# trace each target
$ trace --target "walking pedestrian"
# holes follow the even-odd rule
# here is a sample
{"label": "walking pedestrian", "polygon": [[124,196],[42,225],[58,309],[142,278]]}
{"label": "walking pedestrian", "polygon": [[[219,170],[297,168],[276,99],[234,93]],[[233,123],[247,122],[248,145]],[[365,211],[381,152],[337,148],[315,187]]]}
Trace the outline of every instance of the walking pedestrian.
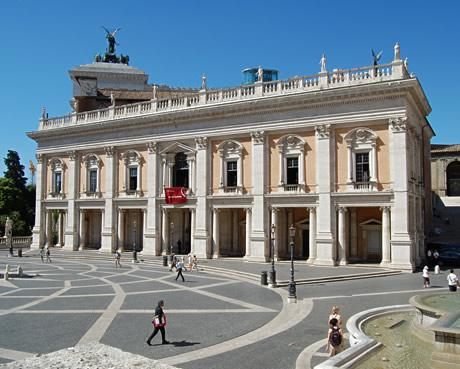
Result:
{"label": "walking pedestrian", "polygon": [[333,306],[332,309],[332,313],[329,317],[328,322],[329,325],[331,320],[331,319],[336,318],[338,323],[336,324],[340,327],[342,324],[343,326],[343,319],[339,313],[340,310],[338,306]]}
{"label": "walking pedestrian", "polygon": [[338,321],[336,318],[332,318],[329,323],[330,323],[330,327],[328,333],[326,352],[328,352],[331,345],[332,348],[330,352],[330,357],[337,355],[345,349],[345,345],[343,333],[342,329],[338,327]]}
{"label": "walking pedestrian", "polygon": [[188,264],[189,270],[191,273],[193,266],[193,258],[191,254],[189,252],[188,257]]}
{"label": "walking pedestrian", "polygon": [[172,255],[171,267],[170,270],[171,272],[173,267],[176,268],[177,271],[177,265],[176,267],[177,262],[177,258],[174,252]]}
{"label": "walking pedestrian", "polygon": [[450,269],[450,273],[447,277],[448,285],[449,287],[449,291],[454,292],[458,291],[457,290],[457,286],[459,285],[459,281],[457,277],[454,273],[454,269]]}
{"label": "walking pedestrian", "polygon": [[193,268],[195,268],[197,273],[198,273],[197,259],[196,255],[193,255]]}
{"label": "walking pedestrian", "polygon": [[48,262],[51,262],[50,253],[49,247],[47,247],[46,252],[46,257]]}
{"label": "walking pedestrian", "polygon": [[181,277],[183,282],[185,282],[184,275],[183,277],[182,271],[184,267],[182,260],[179,260],[179,261],[176,266],[177,271],[177,275],[175,281],[176,279],[176,282],[180,275]]}
{"label": "walking pedestrian", "polygon": [[424,288],[430,288],[430,281],[429,276],[430,272],[429,271],[429,267],[427,266],[426,265],[423,269],[423,274]]}
{"label": "walking pedestrian", "polygon": [[117,249],[115,253],[115,265],[117,269],[118,265],[121,269],[121,264],[120,262],[121,258],[121,254],[118,249]]}
{"label": "walking pedestrian", "polygon": [[160,300],[158,303],[157,307],[155,309],[155,315],[152,321],[153,325],[154,323],[155,328],[153,332],[149,337],[147,341],[147,345],[151,346],[151,341],[159,331],[161,332],[162,340],[162,344],[167,344],[170,342],[166,340],[165,334],[166,318],[162,308],[164,305],[164,301]]}
{"label": "walking pedestrian", "polygon": [[43,247],[40,249],[40,253],[41,261],[44,262],[45,251]]}

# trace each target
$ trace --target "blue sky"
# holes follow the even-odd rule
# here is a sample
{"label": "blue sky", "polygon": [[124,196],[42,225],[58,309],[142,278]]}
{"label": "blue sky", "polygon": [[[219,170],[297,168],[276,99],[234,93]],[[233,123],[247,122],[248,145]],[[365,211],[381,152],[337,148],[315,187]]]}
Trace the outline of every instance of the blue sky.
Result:
{"label": "blue sky", "polygon": [[0,5],[1,62],[0,97],[3,136],[0,141],[0,177],[5,169],[3,160],[9,149],[18,151],[23,165],[28,168],[30,158],[35,162],[35,143],[24,134],[38,129],[38,120],[44,105],[50,117],[70,113],[69,101],[72,97],[72,86],[68,73],[72,67],[91,63],[96,53],[104,53],[107,46],[103,25],[110,30],[122,27],[116,36],[118,54],[130,55],[130,65],[144,70],[149,76],[149,82],[184,87],[200,87],[202,73],[207,75],[208,87],[229,87],[241,84],[243,68],[260,66],[280,70],[280,79],[319,73],[319,59],[325,52],[327,59],[327,69],[364,67],[372,64],[371,49],[383,52],[380,64],[392,62],[395,41],[401,45],[401,59],[409,59],[409,71],[419,78],[433,110],[428,118],[436,134],[431,143],[460,144],[460,130],[456,128],[460,98],[458,62],[460,58],[460,29],[459,25],[460,1],[336,1],[199,1],[157,1],[81,0],[77,2],[65,1],[3,0]]}

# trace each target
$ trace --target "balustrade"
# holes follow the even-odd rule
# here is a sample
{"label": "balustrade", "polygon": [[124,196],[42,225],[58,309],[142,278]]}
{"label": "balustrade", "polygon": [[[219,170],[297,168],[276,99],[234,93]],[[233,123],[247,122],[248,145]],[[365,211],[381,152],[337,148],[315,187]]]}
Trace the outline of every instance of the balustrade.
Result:
{"label": "balustrade", "polygon": [[[336,70],[327,73],[326,86],[319,84],[319,75],[314,75],[262,83],[262,90],[256,90],[256,84],[218,90],[208,90],[205,94],[206,100],[201,102],[203,104],[211,104],[224,101],[232,101],[267,95],[287,94],[302,91],[316,90],[320,88],[331,88],[358,84],[379,82],[393,79],[410,78],[405,68],[401,72],[394,73],[395,64],[390,64],[345,70]],[[160,111],[180,109],[201,104],[199,94],[180,97],[176,97],[164,100],[153,100],[81,113],[76,113],[64,116],[51,118],[44,118],[40,120],[39,130],[53,129],[74,124],[80,124],[129,116],[153,113]]]}

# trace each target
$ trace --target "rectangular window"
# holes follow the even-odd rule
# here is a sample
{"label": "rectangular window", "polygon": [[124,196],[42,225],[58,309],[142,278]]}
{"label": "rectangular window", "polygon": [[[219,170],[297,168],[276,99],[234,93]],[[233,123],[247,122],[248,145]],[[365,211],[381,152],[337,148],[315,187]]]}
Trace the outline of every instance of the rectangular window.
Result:
{"label": "rectangular window", "polygon": [[290,185],[294,184],[298,184],[298,159],[297,157],[295,158],[287,158],[287,173],[286,184]]}
{"label": "rectangular window", "polygon": [[89,191],[92,192],[96,192],[97,190],[97,170],[91,170],[89,173]]}
{"label": "rectangular window", "polygon": [[62,188],[62,173],[60,172],[55,172],[55,193],[60,193]]}
{"label": "rectangular window", "polygon": [[133,191],[137,190],[137,168],[129,168],[129,190]]}
{"label": "rectangular window", "polygon": [[236,187],[237,185],[237,161],[233,161],[231,162],[227,162],[227,186],[230,187]]}
{"label": "rectangular window", "polygon": [[368,182],[369,180],[369,153],[357,153],[356,156],[356,182]]}

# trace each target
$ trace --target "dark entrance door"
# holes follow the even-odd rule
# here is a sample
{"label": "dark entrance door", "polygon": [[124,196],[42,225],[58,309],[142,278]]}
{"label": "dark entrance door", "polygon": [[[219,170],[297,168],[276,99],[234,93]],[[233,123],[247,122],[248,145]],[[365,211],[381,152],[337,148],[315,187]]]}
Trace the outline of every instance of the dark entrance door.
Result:
{"label": "dark entrance door", "polygon": [[308,259],[309,257],[309,231],[307,228],[306,230],[302,230],[302,257]]}
{"label": "dark entrance door", "polygon": [[446,169],[447,183],[447,196],[460,196],[460,162],[456,161],[449,164]]}

